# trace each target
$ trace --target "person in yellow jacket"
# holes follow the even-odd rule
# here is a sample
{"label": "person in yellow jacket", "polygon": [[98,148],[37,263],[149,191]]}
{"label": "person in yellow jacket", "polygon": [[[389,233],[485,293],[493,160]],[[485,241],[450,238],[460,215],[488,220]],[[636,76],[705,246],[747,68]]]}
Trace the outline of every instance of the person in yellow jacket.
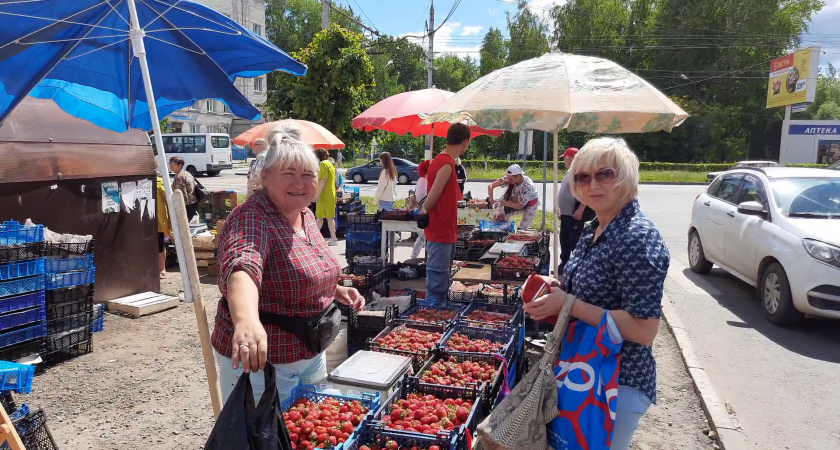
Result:
{"label": "person in yellow jacket", "polygon": [[164,181],[159,174],[157,177],[156,210],[158,237],[159,263],[159,274],[161,279],[166,278],[166,268],[165,264],[166,258],[166,251],[164,241],[166,236],[171,236],[172,230],[166,197]]}

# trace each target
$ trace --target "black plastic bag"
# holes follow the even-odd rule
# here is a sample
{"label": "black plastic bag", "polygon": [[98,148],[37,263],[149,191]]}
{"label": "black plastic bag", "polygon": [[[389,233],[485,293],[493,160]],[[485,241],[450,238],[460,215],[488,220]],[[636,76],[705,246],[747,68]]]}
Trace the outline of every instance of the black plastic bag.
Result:
{"label": "black plastic bag", "polygon": [[224,406],[203,449],[207,450],[292,450],[292,445],[280,407],[281,403],[276,387],[276,376],[274,367],[267,363],[264,370],[265,376],[265,392],[255,407],[250,378],[246,373],[241,376]]}

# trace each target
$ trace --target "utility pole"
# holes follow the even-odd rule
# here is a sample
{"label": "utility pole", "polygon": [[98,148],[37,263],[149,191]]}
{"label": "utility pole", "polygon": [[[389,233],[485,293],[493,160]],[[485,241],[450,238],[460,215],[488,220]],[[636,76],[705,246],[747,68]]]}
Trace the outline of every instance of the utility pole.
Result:
{"label": "utility pole", "polygon": [[[427,65],[428,63],[427,82],[427,88],[433,88],[434,86],[433,82],[434,58],[434,35],[435,31],[434,16],[434,5],[432,0],[430,3],[430,14],[428,31],[429,43]],[[428,136],[427,141],[425,159],[428,160],[432,159],[433,155],[434,134],[432,133]],[[432,131],[434,126],[432,125]]]}
{"label": "utility pole", "polygon": [[328,28],[330,24],[330,14],[331,0],[322,0],[322,29]]}

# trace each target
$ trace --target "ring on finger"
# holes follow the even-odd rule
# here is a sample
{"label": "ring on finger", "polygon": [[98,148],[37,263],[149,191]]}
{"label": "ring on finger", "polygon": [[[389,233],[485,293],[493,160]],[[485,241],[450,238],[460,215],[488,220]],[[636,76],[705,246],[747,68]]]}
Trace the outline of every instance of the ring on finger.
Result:
{"label": "ring on finger", "polygon": [[250,345],[246,343],[241,343],[239,347],[241,348],[245,347],[243,348],[249,348],[250,346]]}

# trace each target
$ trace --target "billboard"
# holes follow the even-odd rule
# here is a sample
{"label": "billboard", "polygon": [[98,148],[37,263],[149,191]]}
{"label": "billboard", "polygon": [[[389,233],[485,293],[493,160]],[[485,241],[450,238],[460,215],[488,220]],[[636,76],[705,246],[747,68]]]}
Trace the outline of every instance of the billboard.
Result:
{"label": "billboard", "polygon": [[809,103],[814,101],[817,82],[820,47],[810,47],[771,61],[768,85],[766,108],[772,108],[800,103]]}

